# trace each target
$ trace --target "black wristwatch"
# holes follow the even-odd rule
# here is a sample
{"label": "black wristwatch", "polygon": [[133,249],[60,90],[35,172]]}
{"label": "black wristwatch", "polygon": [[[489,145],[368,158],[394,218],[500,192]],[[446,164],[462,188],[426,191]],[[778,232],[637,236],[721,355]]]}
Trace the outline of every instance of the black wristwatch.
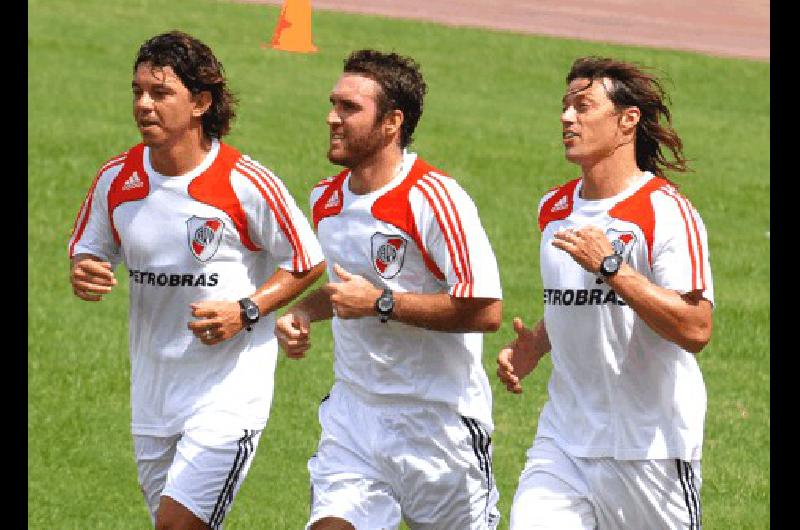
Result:
{"label": "black wristwatch", "polygon": [[380,322],[385,323],[387,322],[394,308],[394,304],[393,293],[390,289],[386,288],[376,300],[375,305],[375,309],[379,316]]}
{"label": "black wristwatch", "polygon": [[257,305],[249,298],[243,298],[238,301],[241,308],[241,315],[247,331],[252,331],[252,325],[259,321],[260,315],[260,311]]}
{"label": "black wristwatch", "polygon": [[618,272],[621,266],[623,259],[621,255],[614,253],[614,254],[604,257],[601,263],[600,268],[600,272],[603,276],[608,277],[612,276]]}

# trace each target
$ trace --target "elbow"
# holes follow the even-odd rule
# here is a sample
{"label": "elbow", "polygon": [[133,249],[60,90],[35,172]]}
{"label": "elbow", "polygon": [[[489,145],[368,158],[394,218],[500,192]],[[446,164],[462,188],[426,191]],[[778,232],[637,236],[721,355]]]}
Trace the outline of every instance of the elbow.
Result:
{"label": "elbow", "polygon": [[711,325],[710,324],[698,326],[686,333],[684,335],[679,345],[687,351],[693,354],[697,354],[702,351],[711,339]]}
{"label": "elbow", "polygon": [[307,273],[308,282],[311,283],[315,282],[319,278],[320,278],[325,271],[326,267],[326,262],[322,261],[310,269]]}
{"label": "elbow", "polygon": [[485,333],[492,333],[496,332],[500,329],[501,323],[500,319],[493,319],[486,322],[481,331]]}
{"label": "elbow", "polygon": [[498,300],[493,303],[484,314],[484,317],[479,330],[484,333],[492,333],[496,332],[500,329],[502,322],[502,302]]}

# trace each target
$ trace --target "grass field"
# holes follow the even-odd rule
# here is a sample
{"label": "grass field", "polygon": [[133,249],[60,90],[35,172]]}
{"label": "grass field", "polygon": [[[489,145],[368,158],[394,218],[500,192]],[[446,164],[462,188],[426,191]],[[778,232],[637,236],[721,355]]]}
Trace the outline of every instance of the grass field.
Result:
{"label": "grass field", "polygon": [[[347,52],[363,46],[409,53],[421,62],[430,90],[413,149],[458,178],[476,202],[500,264],[505,299],[504,326],[485,339],[484,362],[495,392],[494,462],[504,529],[515,488],[546,392],[549,359],[526,381],[522,397],[506,393],[494,374],[496,351],[512,336],[511,317],[522,314],[528,324],[542,314],[535,215],[537,199],[548,188],[578,174],[563,158],[558,117],[566,72],[575,56],[604,53],[651,65],[668,74],[675,123],[696,172],[674,177],[701,213],[708,228],[717,304],[713,340],[699,358],[709,392],[702,493],[705,529],[769,528],[770,524],[770,298],[770,245],[769,64],[647,49],[607,45],[318,11],[314,15],[314,41],[321,50],[315,55],[286,54],[260,47],[271,38],[278,8],[210,1],[88,0],[29,1],[28,156],[28,279],[29,303],[28,408],[28,456],[28,527],[37,529],[144,528],[150,523],[136,481],[129,426],[126,274],[116,292],[98,305],[74,299],[68,284],[66,245],[78,207],[100,163],[140,141],[131,118],[130,83],[133,57],[141,41],[157,33],[179,27],[212,45],[242,103],[229,142],[279,173],[307,213],[307,192],[318,179],[338,171],[325,160],[327,98]],[[316,405],[332,383],[331,338],[326,325],[314,329],[314,347],[307,361],[279,361],[273,410],[255,462],[230,515],[226,529],[302,529],[308,510],[307,460],[317,442]]]}

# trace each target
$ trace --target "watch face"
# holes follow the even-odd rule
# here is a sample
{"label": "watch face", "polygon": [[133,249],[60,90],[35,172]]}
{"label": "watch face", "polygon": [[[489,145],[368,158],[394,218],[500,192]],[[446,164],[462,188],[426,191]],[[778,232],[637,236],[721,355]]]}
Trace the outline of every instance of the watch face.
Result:
{"label": "watch face", "polygon": [[622,257],[618,254],[614,254],[604,258],[601,263],[601,272],[606,275],[609,275],[617,272],[620,267],[622,261]]}
{"label": "watch face", "polygon": [[251,300],[247,298],[242,299],[238,302],[242,308],[243,312],[243,316],[246,321],[250,323],[254,323],[258,321],[260,316],[258,306]]}
{"label": "watch face", "polygon": [[393,301],[390,297],[381,296],[378,300],[378,309],[383,312],[390,311],[393,306]]}

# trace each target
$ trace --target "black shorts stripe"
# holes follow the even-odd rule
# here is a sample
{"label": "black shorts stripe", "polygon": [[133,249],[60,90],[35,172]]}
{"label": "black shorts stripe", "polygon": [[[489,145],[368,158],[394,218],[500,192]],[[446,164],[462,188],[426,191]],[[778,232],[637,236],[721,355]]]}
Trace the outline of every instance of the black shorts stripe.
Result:
{"label": "black shorts stripe", "polygon": [[214,522],[217,518],[223,502],[225,494],[233,478],[242,458],[242,443],[247,434],[248,430],[245,430],[245,436],[238,441],[238,450],[231,468],[222,489],[219,494],[213,510],[209,520],[209,525],[213,527],[214,526]]}
{"label": "black shorts stripe", "polygon": [[241,482],[241,475],[244,468],[246,467],[254,452],[252,441],[255,431],[245,431],[246,435],[240,442],[242,454],[242,459],[238,466],[226,493],[224,502],[218,514],[218,518],[217,526],[220,526],[232,503],[234,494],[238,486]]}
{"label": "black shorts stripe", "polygon": [[470,418],[466,418],[462,416],[462,420],[470,432],[472,440],[473,450],[478,461],[480,470],[485,473],[486,483],[486,505],[484,512],[487,522],[493,515],[489,510],[489,503],[491,498],[493,486],[493,478],[491,454],[490,448],[491,444],[491,437],[483,426],[477,420]]}
{"label": "black shorts stripe", "polygon": [[480,470],[484,472],[485,467],[481,451],[479,450],[478,441],[478,436],[476,432],[475,427],[472,422],[475,421],[468,418],[462,417],[462,421],[466,426],[470,433],[471,437],[473,450],[475,454],[478,461]]}
{"label": "black shorts stripe", "polygon": [[462,417],[462,420],[470,431],[472,439],[473,450],[479,463],[479,469],[484,472],[486,477],[487,489],[491,490],[493,486],[493,481],[492,464],[490,451],[491,441],[491,437],[482,425],[474,419]]}
{"label": "black shorts stripe", "polygon": [[222,520],[230,509],[236,489],[241,482],[241,475],[243,470],[254,453],[254,449],[252,439],[256,432],[251,432],[244,442],[244,455],[241,463],[237,470],[230,487],[226,495],[225,503],[219,515],[219,525],[221,525]]}
{"label": "black shorts stripe", "polygon": [[242,438],[238,440],[238,448],[237,453],[224,485],[217,499],[209,521],[210,528],[216,528],[220,526],[228,508],[232,501],[234,491],[242,470],[247,462],[249,457],[252,452],[252,439],[256,431],[244,430],[245,434]]}
{"label": "black shorts stripe", "polygon": [[[227,477],[224,485],[219,495],[209,520],[209,525],[213,527],[215,519],[218,517],[218,513],[221,507],[223,501],[224,495],[228,488],[237,468],[239,467],[242,454],[242,438],[238,442],[239,447],[232,466]],[[247,436],[247,432],[245,429],[245,437]]]}
{"label": "black shorts stripe", "polygon": [[690,477],[687,467],[690,471],[691,465],[676,458],[676,464],[679,478],[684,496],[689,517],[689,530],[700,530],[700,523],[698,515],[698,509],[697,498],[693,489],[693,481]]}
{"label": "black shorts stripe", "polygon": [[697,529],[701,528],[702,524],[702,510],[699,493],[697,489],[697,485],[693,468],[690,462],[686,462],[687,480],[689,484],[689,488],[694,505],[697,522]]}
{"label": "black shorts stripe", "polygon": [[493,483],[492,461],[491,454],[491,437],[484,427],[476,423],[485,439],[485,443],[483,444],[482,449],[485,461],[487,463],[487,467],[486,471],[487,477],[488,489],[491,490]]}

